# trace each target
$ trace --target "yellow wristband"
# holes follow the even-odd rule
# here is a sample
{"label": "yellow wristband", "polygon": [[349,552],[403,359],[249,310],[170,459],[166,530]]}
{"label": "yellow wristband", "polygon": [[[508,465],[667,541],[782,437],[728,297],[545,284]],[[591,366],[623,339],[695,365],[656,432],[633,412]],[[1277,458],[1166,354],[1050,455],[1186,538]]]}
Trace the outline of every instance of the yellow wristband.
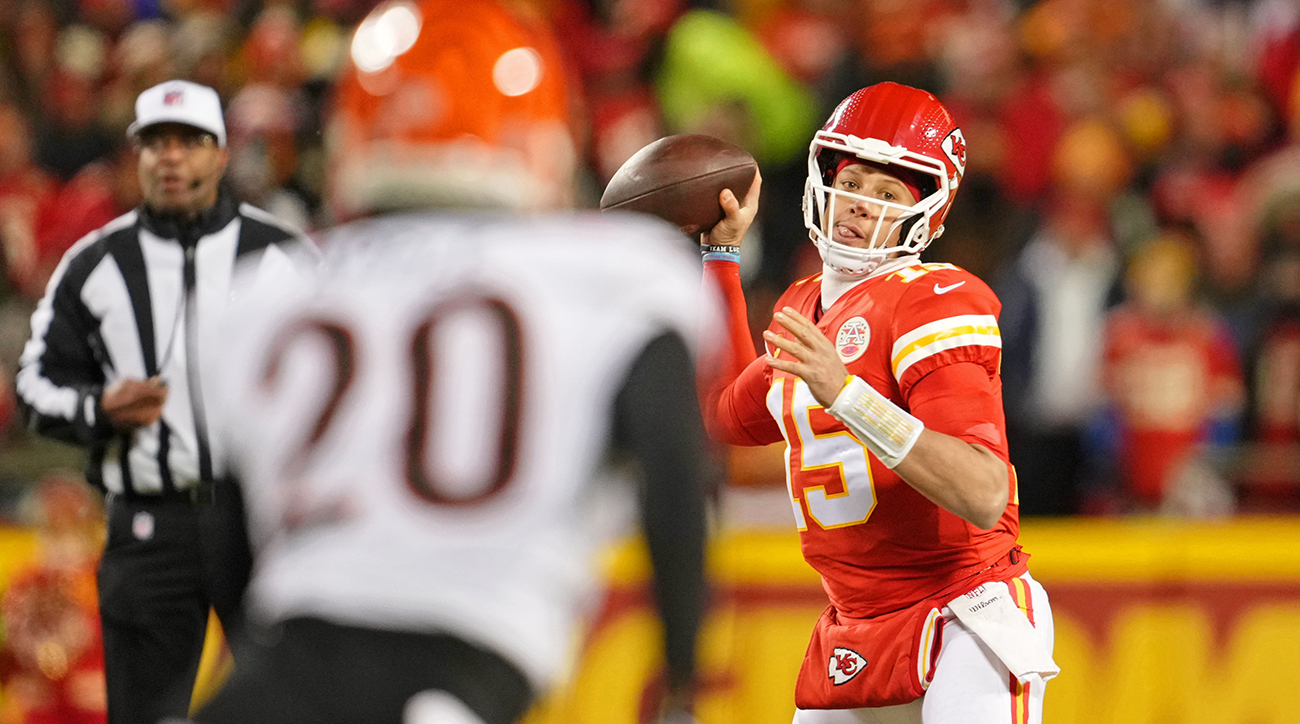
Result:
{"label": "yellow wristband", "polygon": [[852,374],[846,375],[845,381],[839,392],[841,395],[845,389],[852,383],[855,378]]}

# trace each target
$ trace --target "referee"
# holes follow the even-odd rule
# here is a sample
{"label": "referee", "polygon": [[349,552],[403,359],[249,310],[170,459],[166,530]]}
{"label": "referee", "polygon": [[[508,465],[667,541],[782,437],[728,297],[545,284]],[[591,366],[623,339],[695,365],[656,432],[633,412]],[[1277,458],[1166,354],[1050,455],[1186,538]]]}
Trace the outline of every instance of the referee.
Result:
{"label": "referee", "polygon": [[145,90],[136,101],[136,119],[127,131],[136,148],[143,204],[80,240],[64,255],[31,319],[32,335],[23,352],[16,384],[25,419],[34,432],[88,449],[87,479],[106,493],[108,537],[98,576],[110,724],[153,724],[163,717],[186,715],[204,639],[209,606],[214,608],[228,632],[238,627],[241,598],[249,576],[250,556],[237,486],[223,478],[220,462],[212,453],[198,363],[200,338],[229,298],[232,269],[238,259],[261,265],[293,264],[314,250],[305,238],[254,207],[236,202],[220,182],[227,166],[226,133],[219,96],[208,87],[176,79]]}

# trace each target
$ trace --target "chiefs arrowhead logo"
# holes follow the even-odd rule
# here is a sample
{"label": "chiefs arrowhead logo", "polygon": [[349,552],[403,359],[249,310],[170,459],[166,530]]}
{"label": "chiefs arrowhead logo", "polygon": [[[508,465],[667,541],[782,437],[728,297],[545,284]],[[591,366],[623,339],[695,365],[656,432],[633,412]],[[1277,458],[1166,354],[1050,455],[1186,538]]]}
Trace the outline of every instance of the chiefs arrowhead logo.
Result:
{"label": "chiefs arrowhead logo", "polygon": [[833,681],[836,686],[846,683],[854,678],[866,668],[868,661],[855,651],[842,647],[836,647],[829,659],[828,675]]}
{"label": "chiefs arrowhead logo", "polygon": [[943,150],[949,159],[956,167],[958,180],[963,176],[966,164],[966,144],[962,131],[958,128],[952,131],[943,141],[941,145]]}

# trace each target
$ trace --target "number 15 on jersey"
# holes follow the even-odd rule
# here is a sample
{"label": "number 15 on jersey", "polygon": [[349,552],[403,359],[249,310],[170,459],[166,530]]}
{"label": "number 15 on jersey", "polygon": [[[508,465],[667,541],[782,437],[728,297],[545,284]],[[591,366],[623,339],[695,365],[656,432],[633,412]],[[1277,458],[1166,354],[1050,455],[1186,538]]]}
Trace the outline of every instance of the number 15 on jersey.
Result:
{"label": "number 15 on jersey", "polygon": [[768,409],[779,424],[787,445],[787,484],[791,494],[797,527],[802,531],[807,529],[804,506],[815,524],[824,530],[865,524],[876,506],[876,498],[867,449],[816,401],[807,385],[800,378],[781,375],[776,377],[766,399]]}

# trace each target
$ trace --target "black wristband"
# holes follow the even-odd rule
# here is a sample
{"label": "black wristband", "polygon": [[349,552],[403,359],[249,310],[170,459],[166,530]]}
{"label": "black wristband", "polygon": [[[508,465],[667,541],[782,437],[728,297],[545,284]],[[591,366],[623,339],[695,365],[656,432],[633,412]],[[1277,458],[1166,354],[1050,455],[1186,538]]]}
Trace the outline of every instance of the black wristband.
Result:
{"label": "black wristband", "polygon": [[716,253],[739,254],[741,249],[741,247],[737,245],[701,245],[701,254]]}

